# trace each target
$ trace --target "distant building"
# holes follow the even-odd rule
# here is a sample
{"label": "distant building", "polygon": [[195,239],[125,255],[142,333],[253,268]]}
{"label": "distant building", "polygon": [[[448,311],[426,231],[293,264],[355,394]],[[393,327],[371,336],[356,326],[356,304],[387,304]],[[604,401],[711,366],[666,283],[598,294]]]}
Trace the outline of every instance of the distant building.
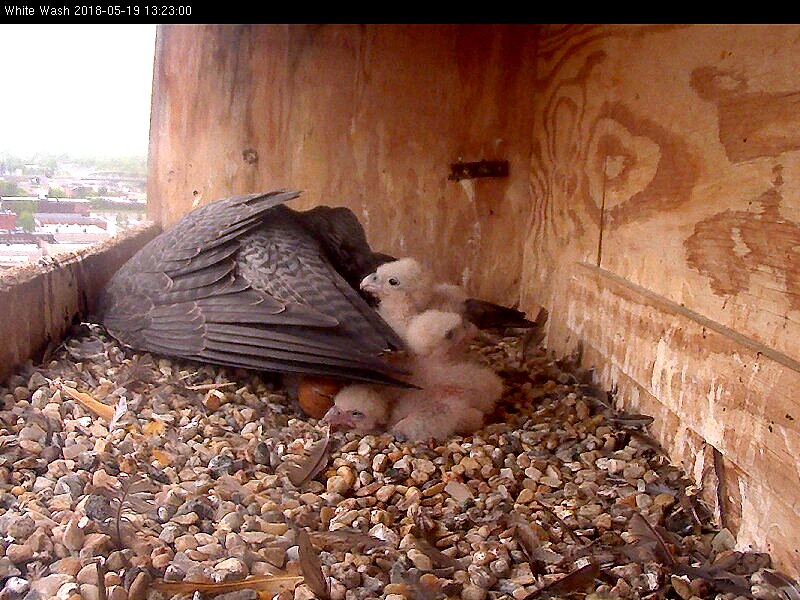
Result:
{"label": "distant building", "polygon": [[23,265],[37,260],[43,256],[42,251],[38,244],[16,243],[8,246],[0,245],[0,268],[8,268]]}
{"label": "distant building", "polygon": [[35,261],[46,255],[56,253],[51,250],[51,245],[56,244],[53,236],[49,234],[40,234],[22,231],[13,231],[11,232],[0,232],[0,269],[5,269],[22,265]]}
{"label": "distant building", "polygon": [[108,228],[108,224],[106,220],[99,218],[70,213],[34,213],[34,220],[37,230],[50,233],[107,233]]}
{"label": "distant building", "polygon": [[0,247],[15,244],[30,244],[55,243],[55,239],[52,234],[28,232],[19,230],[18,231],[8,232],[0,232]]}
{"label": "distant building", "polygon": [[6,210],[0,210],[0,231],[12,231],[16,229],[17,225],[17,216],[14,212]]}
{"label": "distant building", "polygon": [[89,199],[68,199],[47,198],[38,200],[36,211],[38,213],[63,213],[83,215],[89,217],[91,208]]}

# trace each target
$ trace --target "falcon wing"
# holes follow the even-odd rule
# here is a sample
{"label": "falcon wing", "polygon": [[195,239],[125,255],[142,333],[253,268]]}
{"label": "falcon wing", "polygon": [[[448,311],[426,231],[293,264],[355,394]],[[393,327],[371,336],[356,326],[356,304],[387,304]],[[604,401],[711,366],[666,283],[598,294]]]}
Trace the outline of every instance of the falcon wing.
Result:
{"label": "falcon wing", "polygon": [[299,193],[284,191],[226,199],[195,210],[151,242],[125,264],[108,285],[101,302],[103,322],[111,334],[129,346],[158,353],[229,366],[335,376],[359,381],[404,384],[396,378],[403,373],[377,357],[384,350],[402,346],[396,336],[380,319],[367,317],[373,312],[333,269],[315,239],[292,218],[292,211],[281,205]]}

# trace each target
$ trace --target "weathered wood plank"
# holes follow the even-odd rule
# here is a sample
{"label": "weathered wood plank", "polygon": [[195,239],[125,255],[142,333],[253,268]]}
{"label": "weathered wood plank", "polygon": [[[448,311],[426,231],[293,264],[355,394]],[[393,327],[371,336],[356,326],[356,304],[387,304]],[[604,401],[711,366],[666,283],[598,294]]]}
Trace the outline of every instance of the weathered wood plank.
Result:
{"label": "weathered wood plank", "polygon": [[[587,94],[601,94],[609,100],[597,119],[594,134],[584,139],[592,155],[589,165],[603,182],[603,224],[602,267],[800,361],[800,202],[797,198],[800,185],[800,73],[796,68],[800,47],[800,28],[776,25],[742,26],[703,25],[670,29],[636,29],[638,35],[615,39],[603,44],[603,56],[593,68],[616,73],[606,87],[592,86]],[[589,63],[589,49],[581,51]]]}
{"label": "weathered wood plank", "polygon": [[0,381],[13,372],[15,367],[27,360],[41,355],[50,342],[57,346],[77,316],[86,317],[93,313],[99,293],[105,284],[122,264],[160,231],[158,227],[151,225],[144,228],[131,231],[76,253],[59,257],[47,265],[29,265],[0,276],[0,338]]}
{"label": "weathered wood plank", "polygon": [[765,355],[757,342],[741,343],[740,336],[728,336],[726,327],[696,316],[690,311],[595,266],[576,264],[568,282],[564,303],[558,308],[565,316],[564,334],[572,339],[560,341],[565,347],[579,340],[590,350],[586,355],[587,366],[595,366],[602,385],[619,387],[623,404],[655,413],[657,436],[678,460],[687,461],[686,468],[699,479],[704,468],[689,463],[692,452],[699,452],[698,440],[702,440],[720,451],[736,467],[727,485],[739,487],[740,516],[738,544],[770,550],[786,569],[797,564],[796,523],[800,500],[800,466],[796,458],[800,450],[800,399],[796,394],[800,381],[798,371]]}
{"label": "weathered wood plank", "polygon": [[[206,202],[235,193],[286,186],[305,190],[296,206],[301,208],[321,204],[344,205],[353,209],[365,225],[371,243],[384,251],[423,257],[442,278],[467,285],[474,294],[513,305],[518,299],[523,246],[508,242],[524,237],[530,196],[529,179],[531,112],[519,108],[531,106],[536,26],[497,25],[333,25],[163,27],[159,28],[151,142],[152,171],[148,193],[154,219],[166,225],[188,210],[194,201]],[[457,161],[504,160],[509,162],[509,177],[450,181],[450,165]]]}

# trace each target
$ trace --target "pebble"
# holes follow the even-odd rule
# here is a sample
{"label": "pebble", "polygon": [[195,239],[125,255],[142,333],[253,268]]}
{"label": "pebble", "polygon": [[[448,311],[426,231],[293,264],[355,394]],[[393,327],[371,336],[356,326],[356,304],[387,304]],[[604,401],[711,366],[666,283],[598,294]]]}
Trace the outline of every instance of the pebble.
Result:
{"label": "pebble", "polygon": [[328,479],[326,487],[326,491],[343,495],[347,494],[352,488],[352,483],[348,482],[348,480],[339,475],[335,475]]}
{"label": "pebble", "polygon": [[454,481],[451,481],[446,484],[444,491],[459,503],[463,503],[467,500],[472,500],[474,496],[471,490],[467,486],[462,483]]}
{"label": "pebble", "polygon": [[717,553],[733,549],[736,544],[736,540],[732,533],[726,528],[724,528],[715,535],[711,543],[712,549]]}
{"label": "pebble", "polygon": [[78,583],[90,583],[96,585],[98,581],[98,569],[96,563],[90,563],[81,568],[77,574],[76,579]]}
{"label": "pebble", "polygon": [[74,583],[74,578],[66,574],[51,574],[34,581],[30,582],[30,586],[31,592],[37,592],[41,598],[49,598],[56,595],[62,586],[70,583]]}
{"label": "pebble", "polygon": [[[519,338],[503,337],[496,344],[478,343],[470,352],[509,376],[501,406],[507,423],[491,423],[478,432],[430,444],[402,442],[387,434],[365,435],[332,431],[323,469],[295,488],[278,468],[287,458],[305,455],[311,443],[329,434],[326,427],[304,416],[271,377],[127,352],[100,334],[86,333],[97,349],[78,366],[67,351],[57,351],[47,367],[26,368],[0,389],[0,440],[14,439],[12,462],[0,462],[0,573],[7,585],[15,577],[31,586],[28,600],[99,598],[97,562],[102,563],[108,600],[145,600],[152,587],[152,576],[174,581],[227,582],[299,569],[299,529],[309,532],[334,600],[407,599],[418,596],[415,585],[430,591],[429,596],[489,600],[519,600],[586,563],[571,534],[602,553],[605,544],[636,543],[627,525],[634,510],[665,527],[685,525],[677,499],[688,493],[683,475],[638,439],[621,433],[565,367],[539,349],[520,364]],[[717,593],[705,583],[673,576],[657,562],[629,563],[620,555],[586,598],[590,600],[631,600],[670,584],[681,600],[711,600]],[[717,568],[732,563],[749,574],[769,564],[753,555],[734,554],[735,539],[728,530],[698,536],[674,529],[676,559],[686,562],[690,553]],[[120,425],[109,431],[106,422],[46,381],[60,379],[111,406],[124,396],[129,410]],[[118,492],[134,478],[141,478],[142,489],[129,497],[123,511],[130,524],[120,550],[114,529]],[[305,583],[276,595],[278,600],[313,599],[313,591]],[[763,600],[777,600],[777,590],[753,576],[753,595]],[[218,595],[220,600],[256,600],[256,590],[242,589]],[[534,536],[535,556],[526,556],[525,535]],[[424,536],[448,559],[422,546]]]}
{"label": "pebble", "polygon": [[487,590],[479,586],[471,584],[468,584],[463,587],[461,594],[461,598],[464,600],[485,600],[488,594]]}
{"label": "pebble", "polygon": [[408,558],[413,563],[415,567],[423,571],[431,571],[433,567],[431,559],[425,554],[415,549],[410,549],[407,553]]}
{"label": "pebble", "polygon": [[138,573],[130,585],[127,596],[129,600],[143,600],[146,598],[151,579],[147,572],[142,571]]}

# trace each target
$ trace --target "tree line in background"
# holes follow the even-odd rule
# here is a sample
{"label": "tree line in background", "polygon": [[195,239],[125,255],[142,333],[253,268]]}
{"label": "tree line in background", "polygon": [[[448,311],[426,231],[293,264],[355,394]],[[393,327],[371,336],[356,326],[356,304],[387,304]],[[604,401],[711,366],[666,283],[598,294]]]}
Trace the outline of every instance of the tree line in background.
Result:
{"label": "tree line in background", "polygon": [[[119,171],[142,176],[146,176],[147,164],[147,156],[128,156],[118,157],[96,156],[73,156],[66,153],[58,154],[50,154],[38,153],[31,155],[17,155],[5,153],[0,153],[0,174],[10,174],[21,168],[23,174],[54,176],[58,171],[59,165],[66,164],[74,164],[80,167],[89,168],[99,171]],[[33,169],[25,165],[37,165]]]}

